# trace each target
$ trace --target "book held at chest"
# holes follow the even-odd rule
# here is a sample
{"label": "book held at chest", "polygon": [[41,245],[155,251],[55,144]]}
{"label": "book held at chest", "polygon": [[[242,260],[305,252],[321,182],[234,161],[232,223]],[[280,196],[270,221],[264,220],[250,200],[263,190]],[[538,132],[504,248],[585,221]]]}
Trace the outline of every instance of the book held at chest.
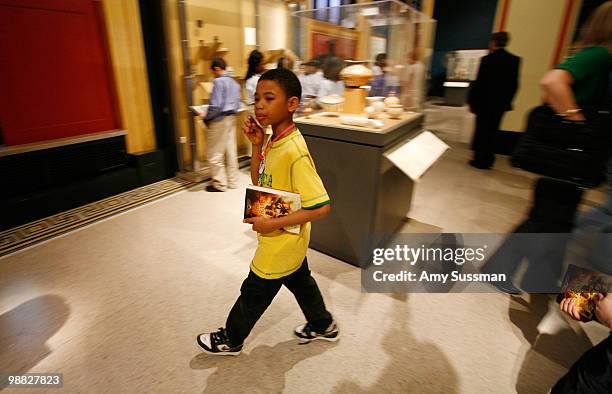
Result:
{"label": "book held at chest", "polygon": [[[245,219],[255,217],[263,217],[268,219],[282,217],[301,209],[301,204],[300,195],[295,193],[264,187],[249,185],[246,189],[245,197],[244,216]],[[283,228],[283,230],[296,234],[300,232],[300,224]]]}

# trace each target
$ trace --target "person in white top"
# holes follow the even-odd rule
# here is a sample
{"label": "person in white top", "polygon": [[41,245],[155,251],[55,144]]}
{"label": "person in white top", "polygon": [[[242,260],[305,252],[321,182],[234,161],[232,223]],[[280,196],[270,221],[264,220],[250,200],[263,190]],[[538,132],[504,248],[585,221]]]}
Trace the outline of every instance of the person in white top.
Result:
{"label": "person in white top", "polygon": [[321,83],[319,91],[318,98],[331,95],[335,95],[344,96],[344,81],[333,81],[329,79],[323,79]]}
{"label": "person in white top", "polygon": [[247,73],[245,77],[246,105],[254,105],[254,96],[257,84],[258,81],[261,75],[265,70],[264,65],[264,56],[261,52],[257,50],[253,50],[250,54],[248,60],[248,69]]}
{"label": "person in white top", "polygon": [[303,64],[303,68],[304,72],[299,78],[302,88],[302,97],[317,97],[319,92],[320,85],[323,80],[323,73],[319,70],[320,62],[316,60],[312,60]]}
{"label": "person in white top", "polygon": [[317,97],[319,99],[325,96],[332,95],[344,96],[344,83],[339,76],[344,66],[342,59],[336,57],[332,57],[327,59],[323,67],[323,75],[324,79],[321,81],[319,91]]}

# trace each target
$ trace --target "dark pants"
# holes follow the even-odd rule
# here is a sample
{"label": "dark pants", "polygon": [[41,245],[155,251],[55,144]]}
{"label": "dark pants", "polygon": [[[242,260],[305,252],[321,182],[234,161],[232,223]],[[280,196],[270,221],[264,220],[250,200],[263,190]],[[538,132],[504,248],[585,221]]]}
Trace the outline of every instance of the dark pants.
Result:
{"label": "dark pants", "polygon": [[323,332],[332,323],[332,316],[326,309],[321,293],[308,267],[308,262],[305,258],[300,268],[290,275],[279,279],[262,279],[251,271],[241,286],[241,294],[231,310],[226,323],[226,331],[231,343],[235,345],[242,344],[256,323],[270,304],[283,284],[293,293],[306,319],[313,327],[315,332]]}
{"label": "dark pants", "polygon": [[496,138],[504,111],[490,111],[482,110],[477,113],[476,120],[476,125],[474,137],[472,143],[472,148],[474,151],[474,160],[476,165],[484,167],[491,167],[495,160],[495,150]]}
{"label": "dark pants", "polygon": [[612,333],[610,336],[584,354],[571,368],[566,375],[559,380],[552,389],[551,393],[555,394],[570,393],[575,394],[608,393],[612,390]]}
{"label": "dark pants", "polygon": [[[482,271],[489,273],[505,273],[508,278],[512,278],[520,263],[525,259],[530,262],[520,287],[526,292],[535,293],[559,293],[558,282],[562,275],[563,263],[567,244],[571,238],[571,234],[577,210],[584,191],[576,185],[566,182],[543,177],[536,180],[533,195],[533,204],[528,218],[517,227],[506,239],[502,245],[483,267]],[[529,237],[524,233],[550,233],[545,237]]]}
{"label": "dark pants", "polygon": [[607,202],[597,206],[579,217],[572,235],[572,254],[569,258],[582,263],[586,267],[612,276],[612,187],[607,191]]}

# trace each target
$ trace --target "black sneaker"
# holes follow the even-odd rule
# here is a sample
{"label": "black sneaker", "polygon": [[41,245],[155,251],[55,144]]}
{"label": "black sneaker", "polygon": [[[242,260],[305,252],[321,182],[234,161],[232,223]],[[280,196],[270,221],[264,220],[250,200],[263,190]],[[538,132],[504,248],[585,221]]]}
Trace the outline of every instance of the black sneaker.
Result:
{"label": "black sneaker", "polygon": [[469,163],[469,165],[475,168],[485,170],[490,170],[492,166],[491,165],[487,166],[480,163],[475,160],[470,160]]}
{"label": "black sneaker", "polygon": [[513,285],[512,282],[508,281],[503,281],[505,282],[489,282],[490,284],[491,285],[501,292],[504,293],[512,295],[518,295],[522,294],[522,290]]}
{"label": "black sneaker", "polygon": [[206,186],[206,191],[209,192],[222,192],[226,191],[218,188],[217,188],[211,184],[211,185]]}
{"label": "black sneaker", "polygon": [[197,342],[204,352],[215,355],[224,355],[235,356],[240,354],[244,344],[242,344],[233,347],[228,338],[224,328],[219,328],[218,331],[211,333],[205,333],[198,335]]}
{"label": "black sneaker", "polygon": [[329,327],[322,333],[318,333],[314,331],[310,323],[307,323],[303,325],[296,327],[294,331],[294,335],[298,338],[299,342],[303,344],[308,343],[314,340],[323,340],[333,342],[337,341],[339,338],[339,330],[337,324],[333,320]]}

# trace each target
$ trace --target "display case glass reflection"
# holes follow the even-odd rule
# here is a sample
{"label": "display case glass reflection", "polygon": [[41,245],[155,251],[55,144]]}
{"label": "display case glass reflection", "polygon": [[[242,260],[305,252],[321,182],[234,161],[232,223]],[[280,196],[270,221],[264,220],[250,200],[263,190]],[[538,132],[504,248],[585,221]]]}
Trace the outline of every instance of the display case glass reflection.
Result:
{"label": "display case glass reflection", "polygon": [[[376,2],[336,6],[297,11],[292,14],[301,20],[308,21],[300,25],[306,26],[300,34],[300,47],[306,49],[301,52],[304,61],[317,62],[325,73],[325,65],[330,59],[339,58],[345,61],[355,61],[371,69],[373,76],[367,85],[368,96],[387,96],[391,93],[398,97],[402,106],[407,110],[417,111],[423,108],[426,92],[426,83],[432,51],[431,49],[435,26],[434,20],[403,3],[395,0],[385,0]],[[345,63],[346,67],[356,63]],[[345,94],[345,99],[350,100],[349,95]],[[364,107],[362,113],[368,115]],[[355,97],[359,95],[349,94]]]}

